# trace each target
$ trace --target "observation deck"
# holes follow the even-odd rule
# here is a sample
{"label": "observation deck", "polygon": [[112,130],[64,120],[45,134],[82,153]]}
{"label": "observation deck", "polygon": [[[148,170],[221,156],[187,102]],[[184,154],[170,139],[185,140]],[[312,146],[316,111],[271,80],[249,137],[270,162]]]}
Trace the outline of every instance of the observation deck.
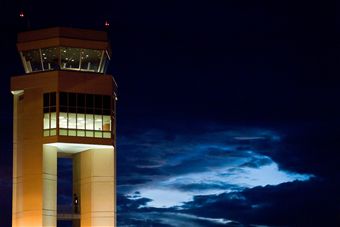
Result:
{"label": "observation deck", "polygon": [[53,28],[24,32],[19,34],[18,39],[17,47],[19,51],[25,72],[26,73],[32,73],[44,71],[59,70],[67,70],[88,72],[101,73],[105,73],[107,68],[111,53],[107,36],[108,35],[104,32],[80,29],[62,28],[58,27]]}

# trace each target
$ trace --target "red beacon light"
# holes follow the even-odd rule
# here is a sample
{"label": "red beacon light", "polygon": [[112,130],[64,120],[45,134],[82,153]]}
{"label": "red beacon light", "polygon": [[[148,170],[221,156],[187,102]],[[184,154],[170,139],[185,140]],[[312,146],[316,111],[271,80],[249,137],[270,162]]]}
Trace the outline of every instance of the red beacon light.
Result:
{"label": "red beacon light", "polygon": [[106,20],[104,24],[107,29],[110,25],[108,21]]}
{"label": "red beacon light", "polygon": [[20,18],[23,18],[25,16],[23,11],[22,10],[19,14]]}

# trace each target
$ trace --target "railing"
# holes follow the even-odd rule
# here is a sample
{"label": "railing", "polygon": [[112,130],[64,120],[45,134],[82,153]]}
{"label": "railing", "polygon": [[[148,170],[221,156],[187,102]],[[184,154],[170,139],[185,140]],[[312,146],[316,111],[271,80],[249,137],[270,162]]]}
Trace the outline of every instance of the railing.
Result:
{"label": "railing", "polygon": [[58,205],[57,208],[57,219],[60,220],[69,220],[80,219],[80,215],[79,210],[77,210],[71,205]]}

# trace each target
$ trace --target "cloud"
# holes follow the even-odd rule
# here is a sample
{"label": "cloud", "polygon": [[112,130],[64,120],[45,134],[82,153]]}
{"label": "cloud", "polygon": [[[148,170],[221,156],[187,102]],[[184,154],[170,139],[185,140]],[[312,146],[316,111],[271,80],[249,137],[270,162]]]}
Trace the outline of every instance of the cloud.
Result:
{"label": "cloud", "polygon": [[338,214],[340,210],[339,201],[330,195],[336,195],[339,187],[316,179],[304,182],[296,181],[273,186],[257,187],[238,192],[224,193],[217,195],[195,196],[193,201],[185,203],[183,207],[186,212],[200,216],[206,217],[231,219],[239,222],[245,225],[294,226],[336,226],[340,220]]}
{"label": "cloud", "polygon": [[215,218],[200,216],[194,214],[186,213],[181,211],[176,208],[158,208],[146,207],[144,206],[148,200],[148,199],[141,197],[139,192],[135,192],[132,196],[126,196],[119,193],[117,197],[118,207],[118,215],[117,217],[119,226],[186,226],[226,226],[224,225],[233,226],[241,226],[238,222],[223,218]]}
{"label": "cloud", "polygon": [[138,211],[140,212],[134,212],[127,214],[123,214],[118,216],[118,225],[121,226],[164,226],[171,227],[186,226],[209,227],[215,227],[228,225],[229,226],[236,226],[237,222],[221,218],[210,218],[200,217],[195,215],[176,212],[170,212],[166,211],[164,212],[160,211],[156,211],[148,212]]}
{"label": "cloud", "polygon": [[[211,226],[228,225],[232,226],[251,225],[283,225],[300,223],[294,221],[299,218],[288,212],[300,213],[302,208],[304,194],[300,191],[315,189],[320,178],[301,168],[291,168],[291,163],[287,157],[301,161],[306,152],[297,152],[301,146],[294,147],[294,143],[288,143],[289,139],[285,136],[274,131],[256,128],[256,129],[233,128],[231,129],[208,130],[200,133],[181,132],[171,136],[164,130],[149,130],[143,133],[131,132],[119,140],[118,149],[118,193],[117,199],[118,209],[118,220],[121,226],[180,226],[184,225]],[[309,204],[314,198],[321,198],[315,191],[310,191],[306,200]],[[234,139],[242,136],[253,139]],[[320,191],[328,193],[326,187]],[[335,207],[320,203],[324,207]],[[330,217],[322,213],[319,217]],[[317,209],[315,203],[309,206]],[[304,215],[300,220],[307,220]],[[295,148],[289,151],[285,148]],[[317,212],[309,211],[313,213],[317,216]],[[294,157],[292,150],[296,152]]]}
{"label": "cloud", "polygon": [[[191,201],[194,196],[199,195],[219,194],[225,192],[240,191],[244,189],[258,186],[273,185],[296,180],[307,180],[313,175],[305,174],[299,174],[282,170],[268,155],[260,154],[259,149],[274,150],[280,143],[280,137],[277,133],[268,130],[240,128],[236,129],[211,131],[193,135],[189,134],[178,134],[174,137],[168,138],[167,133],[161,130],[154,130],[124,138],[120,150],[121,155],[124,155],[118,166],[118,184],[120,193],[130,194],[139,191],[142,197],[152,199],[145,206],[162,208],[180,206],[185,202]],[[243,134],[260,139],[238,140]]]}
{"label": "cloud", "polygon": [[264,155],[269,156],[277,163],[278,163],[280,168],[300,173],[311,173],[319,177],[326,178],[339,178],[340,176],[339,171],[337,171],[340,160],[340,154],[337,152],[340,148],[340,139],[339,141],[340,127],[339,122],[335,121],[330,123],[323,123],[313,122],[313,125],[309,122],[300,122],[293,125],[287,125],[280,128],[281,133],[285,136],[281,136],[280,145],[268,149],[268,144],[264,143],[259,145],[257,152]]}
{"label": "cloud", "polygon": [[135,195],[129,196],[125,196],[121,194],[118,194],[117,197],[118,211],[123,212],[129,212],[134,211],[141,207],[145,206],[146,204],[147,203],[151,201],[151,199],[140,197],[138,193],[133,194]]}

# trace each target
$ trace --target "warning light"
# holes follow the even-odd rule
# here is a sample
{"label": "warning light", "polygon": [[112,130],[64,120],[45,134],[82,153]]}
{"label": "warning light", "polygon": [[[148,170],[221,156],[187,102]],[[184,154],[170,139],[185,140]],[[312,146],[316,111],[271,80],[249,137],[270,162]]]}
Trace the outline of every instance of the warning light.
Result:
{"label": "warning light", "polygon": [[109,23],[106,19],[104,26],[105,24],[105,28],[106,26],[108,28],[110,24]]}
{"label": "warning light", "polygon": [[25,16],[23,11],[22,10],[19,14],[20,17],[23,18]]}

